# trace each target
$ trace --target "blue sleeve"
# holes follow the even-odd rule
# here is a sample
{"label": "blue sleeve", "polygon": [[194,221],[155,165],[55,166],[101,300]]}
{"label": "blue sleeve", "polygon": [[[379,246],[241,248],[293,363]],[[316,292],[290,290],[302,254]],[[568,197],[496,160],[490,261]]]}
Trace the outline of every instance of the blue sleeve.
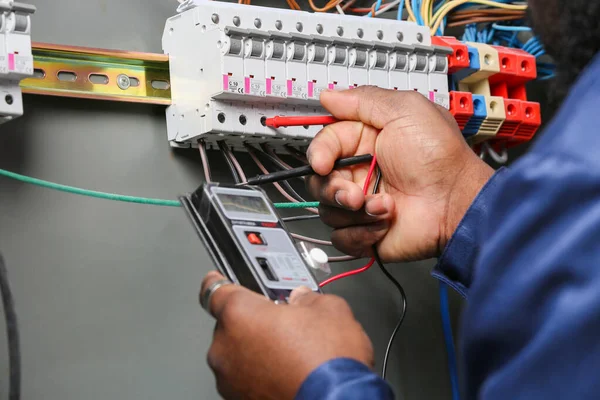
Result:
{"label": "blue sleeve", "polygon": [[465,298],[473,278],[473,270],[481,248],[483,227],[482,222],[487,218],[496,189],[504,180],[507,170],[503,168],[497,171],[481,190],[469,208],[446,246],[433,271],[432,275],[453,288]]}
{"label": "blue sleeve", "polygon": [[564,154],[534,153],[525,157],[507,175],[504,183],[497,192],[482,232],[485,239],[478,258],[466,308],[463,313],[462,344],[466,389],[469,399],[530,399],[569,398],[577,399],[598,398],[600,391],[600,277],[600,166]]}
{"label": "blue sleeve", "polygon": [[339,358],[324,363],[312,372],[302,385],[296,397],[296,400],[394,400],[393,392],[386,382],[373,372],[366,365],[351,359]]}

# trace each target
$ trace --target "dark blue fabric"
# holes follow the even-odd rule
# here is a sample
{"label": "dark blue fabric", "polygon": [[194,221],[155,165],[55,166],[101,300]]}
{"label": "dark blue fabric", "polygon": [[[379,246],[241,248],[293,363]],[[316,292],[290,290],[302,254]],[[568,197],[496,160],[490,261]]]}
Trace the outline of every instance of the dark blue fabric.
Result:
{"label": "dark blue fabric", "polygon": [[[597,57],[580,78],[559,113],[532,150],[509,170],[499,171],[477,197],[444,252],[432,274],[469,297],[462,321],[460,355],[464,392],[467,399],[499,400],[514,399],[600,399],[600,57]],[[344,361],[334,360],[321,366],[308,378],[301,392],[303,399],[331,399],[354,398],[387,399],[384,394],[375,394],[387,386],[366,369],[349,372],[335,366]]]}
{"label": "dark blue fabric", "polygon": [[313,371],[305,381],[301,387],[296,397],[296,400],[370,400],[374,399],[389,400],[395,399],[393,393],[390,387],[377,375],[372,372],[367,366],[354,360],[345,358],[339,358],[323,364]]}

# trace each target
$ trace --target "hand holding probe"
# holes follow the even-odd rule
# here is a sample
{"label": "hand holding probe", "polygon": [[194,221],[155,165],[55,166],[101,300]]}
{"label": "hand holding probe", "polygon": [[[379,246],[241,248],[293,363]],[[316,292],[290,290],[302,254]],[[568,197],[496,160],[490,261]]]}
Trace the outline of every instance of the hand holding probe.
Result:
{"label": "hand holding probe", "polygon": [[[241,183],[240,185],[260,185],[287,180],[293,178],[301,177],[315,174],[315,172],[310,165],[299,167],[288,170],[280,171],[268,174],[261,175],[251,178],[246,182]],[[366,154],[337,160],[334,164],[334,169],[342,168],[359,164],[368,163],[372,162],[373,156],[369,154]]]}

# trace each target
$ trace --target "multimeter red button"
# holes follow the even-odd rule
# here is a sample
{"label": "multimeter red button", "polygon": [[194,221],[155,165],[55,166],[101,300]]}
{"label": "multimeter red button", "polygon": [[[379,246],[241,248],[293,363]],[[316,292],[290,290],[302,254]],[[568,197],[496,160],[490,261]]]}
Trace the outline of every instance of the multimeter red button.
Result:
{"label": "multimeter red button", "polygon": [[256,233],[250,232],[251,233],[247,233],[247,238],[249,242],[250,243],[254,245],[261,245],[265,244],[263,239],[262,239],[261,235]]}

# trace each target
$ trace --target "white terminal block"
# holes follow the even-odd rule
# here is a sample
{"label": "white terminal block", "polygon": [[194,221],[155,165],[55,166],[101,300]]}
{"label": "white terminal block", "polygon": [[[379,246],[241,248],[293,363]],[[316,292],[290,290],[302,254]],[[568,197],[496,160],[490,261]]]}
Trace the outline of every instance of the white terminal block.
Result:
{"label": "white terminal block", "polygon": [[31,46],[31,16],[36,10],[35,6],[11,1],[0,1],[0,123],[4,123],[22,115],[23,111],[22,93],[19,84],[22,79],[33,75],[33,58]]}
{"label": "white terminal block", "polygon": [[163,51],[169,55],[172,104],[167,110],[167,126],[169,143],[175,147],[197,146],[200,138],[211,147],[223,140],[240,151],[245,143],[269,142],[276,149],[286,145],[304,147],[320,131],[320,126],[271,128],[265,126],[264,119],[279,115],[328,115],[318,102],[321,92],[326,89],[342,90],[367,85],[398,90],[416,90],[430,98],[447,95],[447,67],[443,70],[436,68],[441,53],[434,53],[428,28],[410,22],[334,14],[312,13],[201,0],[194,0],[192,7],[167,20],[163,37]]}

